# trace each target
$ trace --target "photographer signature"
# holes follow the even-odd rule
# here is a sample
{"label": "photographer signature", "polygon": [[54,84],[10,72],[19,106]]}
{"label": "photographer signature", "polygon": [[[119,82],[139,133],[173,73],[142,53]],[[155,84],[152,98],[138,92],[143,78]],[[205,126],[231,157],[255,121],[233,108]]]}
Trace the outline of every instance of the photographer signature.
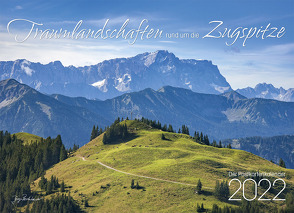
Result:
{"label": "photographer signature", "polygon": [[13,205],[17,204],[24,201],[38,201],[42,199],[43,198],[34,198],[30,196],[28,198],[27,194],[23,194],[23,195],[22,197],[18,197],[17,195],[14,196],[14,200],[11,201]]}

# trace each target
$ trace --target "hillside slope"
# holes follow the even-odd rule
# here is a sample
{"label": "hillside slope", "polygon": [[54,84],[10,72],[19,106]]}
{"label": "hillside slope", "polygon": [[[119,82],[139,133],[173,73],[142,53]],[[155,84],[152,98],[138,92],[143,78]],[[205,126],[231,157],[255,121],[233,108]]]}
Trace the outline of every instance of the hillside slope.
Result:
{"label": "hillside slope", "polygon": [[42,139],[43,138],[36,135],[31,134],[29,133],[22,132],[18,133],[12,134],[16,136],[16,138],[21,140],[25,143],[23,144],[30,144],[35,142],[39,143],[37,142],[40,142]]}
{"label": "hillside slope", "polygon": [[[127,141],[119,141],[112,145],[104,145],[102,142],[103,134],[81,148],[71,157],[47,170],[45,177],[49,178],[52,174],[65,181],[67,189],[82,207],[82,200],[88,199],[90,207],[83,208],[88,212],[196,212],[197,203],[203,203],[206,208],[211,209],[214,202],[221,206],[228,205],[235,206],[239,203],[221,202],[212,195],[216,180],[229,180],[228,171],[287,172],[287,190],[292,190],[294,170],[285,169],[248,152],[223,148],[217,148],[196,143],[187,135],[163,132],[149,127],[144,125],[139,125],[134,121],[127,121],[128,128],[133,134]],[[270,209],[274,206],[284,205],[283,201],[268,202],[261,202],[264,209]],[[196,194],[195,189],[198,179],[202,181],[204,194]],[[139,190],[130,188],[132,178],[143,188]],[[232,185],[232,193],[238,185]],[[250,194],[251,187],[245,190]],[[161,139],[162,132],[166,139]],[[268,194],[268,197],[273,197],[273,194]],[[33,190],[38,191],[36,185]]]}
{"label": "hillside slope", "polygon": [[283,136],[265,137],[251,137],[235,139],[230,139],[222,141],[225,144],[231,144],[233,148],[244,150],[252,153],[262,157],[268,160],[272,160],[276,163],[278,163],[281,157],[285,161],[287,169],[288,168],[294,169],[294,152],[293,154],[294,146],[294,135],[281,135]]}

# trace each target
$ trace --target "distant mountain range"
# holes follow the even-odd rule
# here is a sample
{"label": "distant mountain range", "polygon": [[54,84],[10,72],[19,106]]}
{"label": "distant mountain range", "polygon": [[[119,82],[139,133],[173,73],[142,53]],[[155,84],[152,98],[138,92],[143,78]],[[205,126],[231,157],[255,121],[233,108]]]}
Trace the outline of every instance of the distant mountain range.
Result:
{"label": "distant mountain range", "polygon": [[114,119],[118,117],[141,118],[142,116],[151,119],[159,120],[163,123],[172,124],[176,130],[183,124],[188,125],[191,133],[196,130],[201,131],[216,139],[235,138],[253,136],[269,136],[287,134],[294,134],[294,103],[263,99],[248,99],[234,91],[219,95],[196,93],[190,90],[168,86],[162,88],[156,91],[152,89],[147,89],[137,92],[129,93],[110,99],[104,101],[94,100],[89,100],[85,98],[73,98],[61,95],[45,95],[26,85],[20,83],[12,79],[0,81],[0,129],[7,130],[13,133],[22,131],[35,134],[43,137],[61,135],[67,145],[71,145],[74,143],[83,144],[89,140],[91,130],[94,124],[98,124],[101,127],[111,124]]}
{"label": "distant mountain range", "polygon": [[276,88],[271,84],[262,83],[255,85],[255,88],[248,87],[243,89],[237,89],[236,91],[241,94],[248,98],[258,98],[273,99],[277,100],[290,102],[294,102],[294,88],[291,88],[287,90],[281,87],[280,88]]}
{"label": "distant mountain range", "polygon": [[278,164],[280,157],[284,160],[287,168],[294,169],[294,135],[282,135],[284,136],[264,137],[251,137],[235,139],[231,139],[223,141],[223,144],[231,144],[233,148],[244,150],[252,153],[262,157],[268,160],[271,160]]}
{"label": "distant mountain range", "polygon": [[0,82],[0,130],[7,130],[13,133],[24,132],[35,134],[42,137],[55,136],[60,133],[68,146],[74,143],[82,144],[89,141],[88,135],[91,128],[99,121],[99,125],[107,125],[110,121],[106,120],[98,114],[81,107],[75,106],[70,106],[58,101],[51,97],[38,92],[28,86],[11,79]]}
{"label": "distant mountain range", "polygon": [[0,80],[12,78],[33,88],[43,93],[50,94],[61,94],[72,97],[82,97],[105,100],[129,92],[139,91],[147,88],[151,88],[156,90],[167,85],[184,88],[191,89],[192,91],[211,94],[219,94],[224,92],[231,91],[230,85],[220,73],[216,65],[213,65],[211,61],[203,60],[181,60],[172,53],[162,50],[151,53],[145,53],[129,58],[122,58],[107,60],[92,66],[76,67],[72,66],[64,67],[58,60],[45,65],[38,63],[33,63],[26,60],[4,61],[0,61]]}

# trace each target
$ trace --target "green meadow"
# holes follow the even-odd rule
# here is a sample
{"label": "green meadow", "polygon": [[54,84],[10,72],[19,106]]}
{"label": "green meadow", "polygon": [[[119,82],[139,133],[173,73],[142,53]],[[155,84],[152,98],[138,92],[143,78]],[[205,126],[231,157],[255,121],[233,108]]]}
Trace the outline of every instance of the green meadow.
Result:
{"label": "green meadow", "polygon": [[[293,170],[282,168],[260,157],[244,151],[225,148],[218,148],[197,143],[189,135],[164,132],[150,127],[137,121],[122,121],[126,123],[131,134],[125,141],[120,140],[108,146],[102,143],[103,134],[86,144],[74,153],[67,159],[57,164],[45,172],[45,177],[49,179],[52,175],[57,176],[60,182],[64,180],[66,187],[66,192],[72,196],[86,212],[196,212],[197,205],[203,203],[206,209],[211,210],[214,203],[220,206],[238,206],[242,202],[222,201],[218,200],[213,194],[216,180],[230,180],[228,173],[234,171],[285,172],[286,176],[287,190],[292,190],[293,182]],[[270,201],[259,201],[264,208],[269,210],[276,206],[285,206],[285,201]],[[203,194],[196,193],[196,184],[200,178],[203,186]],[[32,184],[33,191],[43,193],[38,186],[39,179]],[[247,197],[253,197],[251,183],[245,189]],[[239,186],[235,181],[230,187],[231,196]],[[140,189],[131,189],[132,180],[140,185]],[[267,193],[268,198],[275,197],[276,191]],[[107,168],[97,162],[102,163],[119,171]],[[83,205],[85,200],[89,202],[89,208]],[[258,193],[259,197],[265,190],[261,189]],[[241,190],[235,197],[241,198]],[[166,137],[163,141],[162,134]],[[167,182],[174,181],[179,183]],[[140,177],[134,175],[145,176]]]}

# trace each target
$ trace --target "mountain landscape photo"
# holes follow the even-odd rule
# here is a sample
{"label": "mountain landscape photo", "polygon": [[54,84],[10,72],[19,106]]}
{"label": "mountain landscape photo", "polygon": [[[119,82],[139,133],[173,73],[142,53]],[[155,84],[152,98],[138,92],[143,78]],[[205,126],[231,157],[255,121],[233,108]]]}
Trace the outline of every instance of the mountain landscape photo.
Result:
{"label": "mountain landscape photo", "polygon": [[[126,163],[138,158],[133,151],[126,149],[125,145],[132,147],[143,147],[138,150],[142,157],[152,158],[157,157],[155,153],[163,151],[160,147],[170,146],[172,140],[177,144],[177,140],[187,140],[199,142],[201,147],[209,145],[217,152],[228,147],[245,150],[274,162],[269,164],[277,163],[283,158],[288,168],[293,168],[292,143],[291,136],[273,137],[279,135],[294,135],[294,103],[289,99],[284,101],[276,100],[275,91],[272,85],[260,84],[253,89],[246,89],[233,91],[225,79],[220,73],[215,65],[205,60],[181,60],[167,51],[158,51],[151,53],[144,53],[128,59],[117,59],[105,61],[100,64],[86,68],[64,67],[58,61],[47,65],[20,60],[13,62],[0,62],[3,76],[10,77],[0,82],[0,129],[16,134],[17,139],[25,141],[30,144],[35,140],[42,144],[44,139],[37,138],[58,137],[62,135],[63,142],[66,147],[78,146],[82,148],[68,159],[73,162],[85,161],[85,169],[91,160],[99,159],[103,156],[109,156],[102,161],[98,161],[101,165],[121,173],[129,169]],[[151,186],[143,179],[150,178],[159,181],[190,186],[186,190],[191,194],[191,187],[199,177],[207,189],[206,194],[212,193],[213,182],[205,182],[203,178],[180,172],[180,161],[192,171],[188,163],[202,165],[204,174],[210,167],[218,170],[205,174],[214,180],[220,173],[219,168],[234,170],[241,169],[227,163],[221,164],[214,161],[217,155],[225,155],[220,153],[206,160],[201,156],[201,163],[183,156],[192,154],[184,153],[180,154],[174,149],[172,156],[178,156],[175,165],[163,158],[161,163],[146,164],[139,172],[127,173],[127,176],[141,177],[140,182],[146,186],[138,187],[144,191]],[[117,201],[120,205],[109,208],[108,202],[115,202],[98,199],[91,197],[104,192],[85,189],[67,178],[76,176],[66,172],[59,173],[67,167],[71,171],[76,171],[75,164],[69,167],[67,161],[47,171],[44,179],[57,176],[62,179],[73,188],[75,193],[73,197],[79,206],[84,206],[85,199],[99,211],[117,211],[125,201]],[[111,154],[113,160],[119,159],[120,166],[108,160],[110,154],[99,154],[101,150],[107,150],[111,149],[101,137],[98,141],[87,144],[92,129],[91,141],[101,134],[105,135],[109,127],[114,128],[112,122],[118,117],[137,121],[125,123],[130,134],[134,134],[128,139],[124,139],[118,147],[112,146],[125,151]],[[150,128],[154,129],[153,124],[141,125],[139,121],[144,118],[170,125],[168,130],[164,127],[160,131],[168,131],[160,140],[167,140],[166,146],[157,139],[161,133],[153,130],[149,133],[145,132]],[[178,176],[171,176],[167,173],[157,173],[151,169],[149,174],[149,167],[160,168],[166,164],[171,166],[173,172],[177,171]],[[117,191],[112,181],[104,186],[101,181],[97,181],[98,188]],[[204,204],[208,209],[214,208],[211,202],[220,203],[204,195],[200,195],[206,197]],[[199,207],[191,203],[186,203],[188,211]],[[85,83],[87,78],[95,81],[100,79],[99,83]],[[188,135],[173,135],[169,132],[181,132]],[[145,205],[144,209],[155,210],[158,208]],[[142,202],[145,198],[136,194],[134,196]],[[251,136],[253,141],[257,141],[255,136],[259,136],[257,142],[247,142]],[[32,187],[33,194],[42,189]],[[114,183],[123,186],[127,180]],[[89,88],[94,93],[81,93]],[[56,87],[55,79],[60,79],[60,85]],[[47,76],[42,79],[38,75],[42,76],[45,71]],[[216,141],[223,140],[224,147]],[[62,75],[68,81],[62,83]],[[206,136],[194,136],[203,132]],[[182,206],[177,204],[173,212]],[[239,208],[234,203],[230,208]],[[183,202],[179,199],[175,197],[175,202]],[[154,147],[152,152],[147,151],[150,147]],[[186,142],[191,146],[196,142]],[[260,166],[259,170],[267,171],[266,166],[263,170]],[[187,176],[195,178],[189,181]],[[157,82],[152,81],[156,75]],[[77,88],[73,90],[62,88]],[[188,130],[183,129],[183,123]],[[125,80],[118,80],[123,76]],[[92,130],[93,125],[98,127]],[[154,76],[148,80],[149,75]],[[128,191],[128,196],[133,193]],[[253,164],[251,160],[247,163]],[[260,137],[270,137],[274,139]]]}
{"label": "mountain landscape photo", "polygon": [[294,213],[294,54],[293,1],[215,1],[163,0],[159,1],[111,0],[107,1],[69,0],[44,2],[30,0],[26,1],[2,1],[0,11],[0,213],[154,213],[206,212],[211,213]]}

